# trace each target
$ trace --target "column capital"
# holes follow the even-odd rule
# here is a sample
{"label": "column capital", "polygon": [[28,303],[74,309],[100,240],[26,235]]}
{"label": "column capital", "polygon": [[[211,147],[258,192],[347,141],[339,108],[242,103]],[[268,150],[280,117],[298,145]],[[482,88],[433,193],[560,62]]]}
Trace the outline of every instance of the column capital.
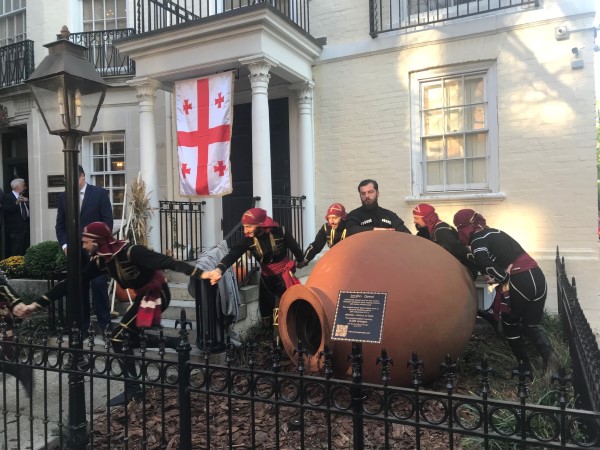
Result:
{"label": "column capital", "polygon": [[312,81],[303,81],[305,82],[296,83],[290,86],[290,89],[296,91],[298,96],[298,101],[301,103],[311,103],[313,98],[313,89],[316,84]]}
{"label": "column capital", "polygon": [[140,102],[147,101],[154,101],[155,97],[156,90],[161,87],[161,83],[155,79],[149,78],[143,77],[145,78],[140,78],[132,79],[126,83],[131,86],[136,88],[137,92],[137,97]]}
{"label": "column capital", "polygon": [[250,72],[249,79],[252,81],[256,81],[269,82],[270,78],[270,73],[271,68],[279,66],[279,62],[263,54],[242,58],[239,61],[240,63],[247,66]]}

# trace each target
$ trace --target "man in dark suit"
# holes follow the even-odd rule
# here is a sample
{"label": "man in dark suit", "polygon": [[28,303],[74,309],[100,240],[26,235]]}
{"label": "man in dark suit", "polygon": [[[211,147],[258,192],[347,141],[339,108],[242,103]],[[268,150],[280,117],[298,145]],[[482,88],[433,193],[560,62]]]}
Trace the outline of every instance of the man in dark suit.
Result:
{"label": "man in dark suit", "polygon": [[27,249],[30,245],[30,235],[29,202],[27,197],[25,196],[26,184],[24,179],[18,178],[11,181],[11,186],[12,192],[4,194],[2,198],[2,208],[4,212],[5,229],[6,257],[18,255],[24,255]]}
{"label": "man in dark suit", "polygon": [[[112,231],[113,223],[112,206],[108,195],[108,191],[103,188],[92,185],[86,183],[84,170],[80,164],[79,170],[80,204],[80,232],[86,226],[93,222],[104,222]],[[89,296],[90,284],[97,318],[97,323],[103,331],[110,323],[109,301],[106,275],[102,275],[82,285],[82,300],[83,304],[82,313],[82,330],[87,331],[90,324],[90,307]],[[67,236],[66,197],[65,193],[60,193],[58,199],[58,209],[55,229],[57,238],[65,253],[67,253]],[[83,267],[89,263],[89,254],[80,248],[76,250],[82,252],[82,259]]]}

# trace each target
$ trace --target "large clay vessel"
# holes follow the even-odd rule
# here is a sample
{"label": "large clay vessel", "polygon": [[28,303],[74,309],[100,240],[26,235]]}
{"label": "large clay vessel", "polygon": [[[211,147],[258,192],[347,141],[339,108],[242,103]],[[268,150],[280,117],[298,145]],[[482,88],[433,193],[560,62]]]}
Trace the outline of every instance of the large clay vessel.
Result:
{"label": "large clay vessel", "polygon": [[346,239],[327,251],[314,267],[305,285],[296,285],[287,290],[281,300],[279,312],[279,328],[282,344],[293,361],[298,362],[294,351],[300,338],[308,354],[306,365],[309,371],[316,372],[323,365],[319,355],[326,346],[334,352],[334,375],[339,378],[351,377],[352,366],[347,356],[351,354],[351,342],[330,339],[339,291],[386,292],[387,298],[381,344],[363,343],[363,381],[380,383],[380,366],[376,365],[376,360],[384,347],[393,361],[391,385],[409,385],[411,372],[406,363],[414,350],[423,362],[423,378],[425,382],[438,376],[446,355],[456,358],[469,340],[475,323],[477,308],[476,292],[469,274],[455,258],[440,246],[423,238],[403,233],[387,231],[371,231],[357,234]]}

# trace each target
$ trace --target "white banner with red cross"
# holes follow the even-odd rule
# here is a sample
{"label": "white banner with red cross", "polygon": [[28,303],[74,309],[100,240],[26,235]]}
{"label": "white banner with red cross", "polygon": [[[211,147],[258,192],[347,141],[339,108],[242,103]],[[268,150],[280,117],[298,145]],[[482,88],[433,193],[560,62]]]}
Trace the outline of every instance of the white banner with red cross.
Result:
{"label": "white banner with red cross", "polygon": [[187,196],[222,196],[232,192],[230,157],[231,135],[233,115],[233,72],[224,72],[204,78],[175,82],[177,137],[179,164],[180,194]]}

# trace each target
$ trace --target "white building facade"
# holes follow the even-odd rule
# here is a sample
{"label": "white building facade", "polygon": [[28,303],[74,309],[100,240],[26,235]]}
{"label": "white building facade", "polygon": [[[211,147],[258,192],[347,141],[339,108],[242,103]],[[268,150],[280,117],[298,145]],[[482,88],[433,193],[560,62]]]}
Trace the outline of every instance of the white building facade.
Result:
{"label": "white building facade", "polygon": [[[595,275],[598,265],[594,64],[595,4],[594,0],[528,1],[508,7],[509,1],[345,0],[296,0],[265,2],[186,2],[189,12],[160,21],[156,16],[140,14],[133,0],[13,0],[0,16],[0,49],[32,48],[34,68],[46,54],[43,44],[53,41],[63,24],[84,43],[91,43],[91,54],[110,87],[93,133],[82,141],[81,160],[90,181],[110,189],[116,220],[121,216],[125,189],[141,172],[155,208],[160,200],[204,200],[203,246],[215,244],[247,204],[242,199],[259,196],[257,205],[271,211],[273,195],[306,196],[302,227],[304,245],[311,241],[329,203],[342,202],[348,210],[358,206],[357,183],[365,177],[379,181],[381,205],[392,210],[410,224],[412,207],[421,202],[431,203],[448,223],[459,208],[472,208],[483,214],[491,225],[509,232],[541,263],[550,283],[549,310],[557,310],[553,285],[556,246],[567,259],[569,273],[577,277],[580,299],[593,326],[600,329],[600,310]],[[178,169],[174,113],[173,82],[203,76],[230,69],[236,73],[232,169],[235,189],[231,198],[183,198],[178,195]],[[0,129],[2,150],[2,188],[15,176],[26,178],[31,190],[31,243],[54,239],[55,195],[64,189],[51,181],[63,173],[62,141],[49,135],[23,81],[6,69],[0,89],[0,103],[8,116]],[[152,222],[151,245],[161,246],[157,213]],[[3,64],[12,67],[9,50]]]}

